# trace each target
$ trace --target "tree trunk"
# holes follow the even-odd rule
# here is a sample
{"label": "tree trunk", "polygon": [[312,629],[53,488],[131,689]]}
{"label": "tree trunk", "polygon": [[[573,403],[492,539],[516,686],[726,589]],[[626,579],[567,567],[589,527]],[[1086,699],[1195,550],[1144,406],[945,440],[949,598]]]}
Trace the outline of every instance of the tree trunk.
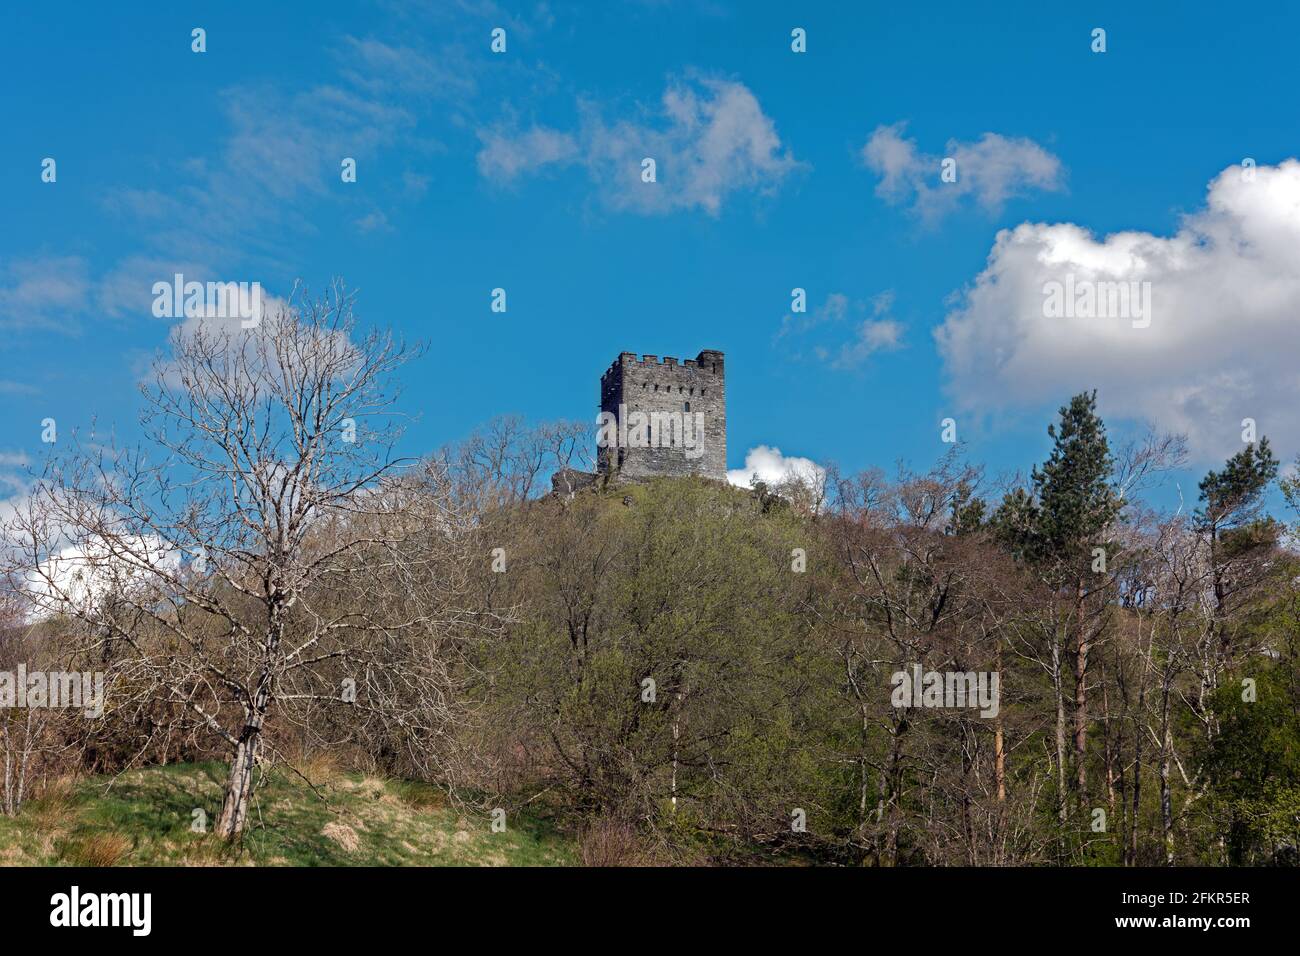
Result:
{"label": "tree trunk", "polygon": [[1056,707],[1055,735],[1058,795],[1058,814],[1060,822],[1064,825],[1068,817],[1066,779],[1066,724],[1060,643],[1058,635],[1054,635],[1052,649],[1052,676]]}
{"label": "tree trunk", "polygon": [[1172,739],[1170,723],[1170,701],[1171,687],[1166,678],[1162,701],[1162,733],[1161,762],[1159,771],[1162,819],[1166,864],[1172,866],[1175,860],[1171,789],[1170,788],[1170,768],[1172,753]]}
{"label": "tree trunk", "polygon": [[1003,724],[1001,715],[995,718],[995,776],[997,800],[1000,807],[1005,805],[1006,795],[1005,749]]}
{"label": "tree trunk", "polygon": [[15,811],[12,796],[12,756],[10,746],[10,738],[7,715],[0,719],[0,728],[3,732],[5,765],[4,770],[4,805],[3,809],[5,814],[11,816],[15,815]]}
{"label": "tree trunk", "polygon": [[241,834],[246,824],[255,768],[258,760],[265,720],[270,707],[274,669],[273,664],[283,637],[286,606],[284,592],[273,578],[267,581],[267,626],[262,667],[250,703],[246,708],[247,719],[236,743],[216,830],[223,839],[232,840]]}
{"label": "tree trunk", "polygon": [[[1134,765],[1128,857],[1128,865],[1137,866],[1139,842],[1143,748],[1143,732],[1146,719],[1146,679],[1145,674],[1140,678],[1137,707],[1137,717],[1134,724]],[[1148,644],[1147,662],[1145,666],[1149,666],[1150,656],[1150,648]]]}
{"label": "tree trunk", "polygon": [[1074,734],[1074,749],[1076,776],[1075,785],[1079,808],[1084,808],[1087,800],[1087,763],[1086,759],[1088,714],[1087,693],[1087,670],[1090,647],[1086,633],[1083,590],[1081,585],[1078,590],[1076,618],[1077,629],[1075,663]]}
{"label": "tree trunk", "polygon": [[881,769],[881,791],[877,807],[877,823],[884,827],[884,845],[879,850],[881,865],[898,866],[898,824],[895,807],[898,801],[901,778],[902,754],[901,737],[906,725],[907,708],[902,710],[903,717],[891,716],[892,721],[890,751],[886,764]]}
{"label": "tree trunk", "polygon": [[971,752],[974,742],[971,738],[975,732],[966,721],[962,721],[963,744],[962,751],[962,811],[964,834],[967,847],[966,858],[966,866],[980,866],[978,851],[971,793],[973,788],[972,773],[974,766],[974,759]]}
{"label": "tree trunk", "polygon": [[253,701],[253,706],[235,747],[216,831],[223,839],[232,840],[239,836],[245,827],[253,784],[254,772],[260,753],[261,740],[270,697],[270,669],[264,668]]}
{"label": "tree trunk", "polygon": [[237,744],[231,762],[220,814],[217,823],[217,832],[224,840],[233,840],[241,834],[246,823],[252,788],[254,770],[257,759],[261,734],[260,720],[255,721],[249,720]]}
{"label": "tree trunk", "polygon": [[1112,818],[1116,816],[1116,800],[1117,774],[1111,716],[1109,707],[1110,699],[1107,684],[1106,669],[1103,663],[1101,671],[1101,684],[1103,689],[1101,727],[1103,734],[1103,759],[1108,813]]}
{"label": "tree trunk", "polygon": [[[995,777],[997,798],[999,806],[999,832],[1001,832],[1002,816],[1005,807],[1006,793],[1004,729],[1001,708],[995,718]],[[1002,668],[1002,649],[1000,639],[996,645],[996,654],[995,665],[1000,677]]]}

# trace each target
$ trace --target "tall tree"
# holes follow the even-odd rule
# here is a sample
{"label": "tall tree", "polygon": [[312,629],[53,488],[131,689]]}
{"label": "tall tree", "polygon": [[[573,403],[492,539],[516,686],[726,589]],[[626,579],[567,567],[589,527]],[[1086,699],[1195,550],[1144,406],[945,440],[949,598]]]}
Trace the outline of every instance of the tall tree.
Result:
{"label": "tall tree", "polygon": [[[1059,421],[1047,428],[1054,445],[1048,459],[1031,473],[1032,494],[1019,488],[1008,494],[992,519],[998,537],[1017,555],[1036,567],[1043,582],[1066,601],[1066,614],[1053,613],[1047,623],[1050,654],[1044,664],[1052,678],[1056,699],[1057,778],[1059,790],[1065,789],[1065,695],[1062,654],[1068,651],[1074,663],[1073,742],[1075,773],[1072,785],[1077,800],[1082,801],[1087,789],[1088,673],[1089,653],[1102,625],[1089,617],[1089,606],[1098,611],[1101,605],[1088,599],[1099,589],[1090,585],[1097,580],[1096,567],[1105,567],[1108,532],[1124,504],[1113,483],[1114,463],[1102,419],[1096,414],[1096,391],[1076,395],[1059,412]],[[1066,814],[1065,792],[1058,794],[1060,817]]]}
{"label": "tall tree", "polygon": [[297,299],[249,330],[206,318],[176,327],[170,357],[160,357],[145,396],[143,423],[153,446],[134,450],[81,444],[53,460],[7,531],[7,552],[21,559],[7,577],[41,609],[81,617],[116,668],[139,693],[140,704],[176,708],[225,745],[231,761],[216,830],[229,840],[245,826],[256,769],[265,763],[269,719],[282,709],[328,703],[378,710],[446,699],[439,667],[422,652],[434,623],[417,596],[430,567],[457,541],[461,523],[439,490],[428,496],[398,480],[403,462],[390,453],[398,433],[390,375],[413,354],[386,333],[358,331],[351,296],[338,284],[321,300]]}
{"label": "tall tree", "polygon": [[1210,736],[1218,729],[1208,698],[1218,686],[1218,674],[1233,656],[1233,610],[1255,591],[1268,572],[1268,559],[1278,534],[1270,519],[1260,517],[1265,492],[1278,473],[1278,463],[1265,436],[1257,444],[1251,443],[1228,459],[1221,470],[1208,472],[1199,484],[1200,506],[1196,513],[1196,524],[1208,556],[1208,566],[1213,596],[1210,623],[1201,652],[1202,680],[1197,710]]}

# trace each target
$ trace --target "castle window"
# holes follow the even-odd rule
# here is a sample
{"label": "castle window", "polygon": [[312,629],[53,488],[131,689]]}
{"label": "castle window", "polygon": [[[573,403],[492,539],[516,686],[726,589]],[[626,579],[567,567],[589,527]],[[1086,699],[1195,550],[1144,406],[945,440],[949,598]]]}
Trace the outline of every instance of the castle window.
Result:
{"label": "castle window", "polygon": [[684,406],[684,411],[688,413],[690,412],[690,403],[685,401]]}
{"label": "castle window", "polygon": [[703,397],[707,395],[707,389],[701,389],[701,396]]}

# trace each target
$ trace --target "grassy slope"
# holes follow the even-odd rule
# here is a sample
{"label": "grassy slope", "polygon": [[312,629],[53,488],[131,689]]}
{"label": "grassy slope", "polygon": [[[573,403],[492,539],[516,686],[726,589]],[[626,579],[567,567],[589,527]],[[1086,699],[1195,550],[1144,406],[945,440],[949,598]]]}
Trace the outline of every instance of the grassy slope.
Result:
{"label": "grassy slope", "polygon": [[308,774],[328,801],[321,801],[299,777],[281,769],[256,794],[251,826],[240,848],[232,850],[210,835],[191,832],[192,810],[203,808],[211,825],[219,808],[224,767],[217,764],[188,764],[126,772],[108,789],[110,778],[91,778],[27,804],[17,818],[0,817],[0,865],[558,865],[574,863],[574,844],[539,818],[511,818],[504,833],[492,833],[487,813],[450,808],[444,794],[426,785],[328,771]]}

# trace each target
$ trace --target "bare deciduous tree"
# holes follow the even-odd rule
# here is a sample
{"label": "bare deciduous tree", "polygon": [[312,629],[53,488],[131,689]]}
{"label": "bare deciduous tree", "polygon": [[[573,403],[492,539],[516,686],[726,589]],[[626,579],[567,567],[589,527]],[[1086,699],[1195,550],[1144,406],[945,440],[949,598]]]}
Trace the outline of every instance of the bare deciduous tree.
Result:
{"label": "bare deciduous tree", "polygon": [[52,459],[6,531],[10,583],[44,612],[70,613],[88,624],[96,655],[111,669],[116,708],[166,704],[223,742],[231,760],[216,832],[231,839],[245,828],[256,767],[266,762],[271,715],[329,704],[356,707],[425,740],[452,716],[451,676],[430,635],[457,620],[450,595],[433,596],[467,526],[437,472],[413,483],[392,449],[401,430],[390,376],[417,352],[383,332],[361,333],[353,313],[354,296],[337,283],[317,301],[294,292],[286,305],[249,330],[218,321],[191,319],[173,331],[171,356],[156,360],[141,419],[152,446],[128,450],[90,440]]}

